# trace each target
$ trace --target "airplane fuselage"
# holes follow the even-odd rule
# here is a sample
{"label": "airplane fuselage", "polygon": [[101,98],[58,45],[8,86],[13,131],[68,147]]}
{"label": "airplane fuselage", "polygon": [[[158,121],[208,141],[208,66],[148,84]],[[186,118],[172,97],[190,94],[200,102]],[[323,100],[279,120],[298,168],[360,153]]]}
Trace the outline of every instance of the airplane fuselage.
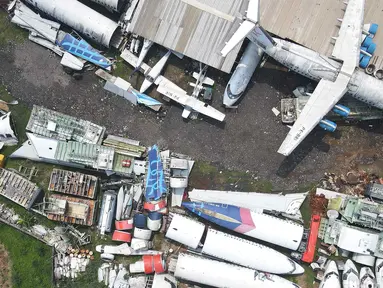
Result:
{"label": "airplane fuselage", "polygon": [[[264,52],[291,70],[315,81],[319,81],[323,79],[331,81],[335,81],[340,71],[342,64],[318,53],[308,48],[284,40],[273,38],[277,45],[267,49]],[[348,94],[359,100],[376,107],[383,109],[383,81],[377,79],[365,73],[358,68],[356,68],[348,84]]]}
{"label": "airplane fuselage", "polygon": [[250,42],[247,47],[228,83],[226,87],[224,95],[223,104],[227,107],[233,107],[234,105],[239,99],[243,94],[247,87],[256,68],[261,60],[263,55],[263,51],[256,43]]}

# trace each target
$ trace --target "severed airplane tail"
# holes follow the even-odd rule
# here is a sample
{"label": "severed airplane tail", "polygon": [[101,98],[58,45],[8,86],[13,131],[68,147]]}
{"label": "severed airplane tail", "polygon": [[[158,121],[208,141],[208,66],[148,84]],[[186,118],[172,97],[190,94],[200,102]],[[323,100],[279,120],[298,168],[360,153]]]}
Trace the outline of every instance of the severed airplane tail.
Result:
{"label": "severed airplane tail", "polygon": [[221,53],[223,57],[226,57],[229,52],[236,46],[243,41],[244,38],[247,37],[253,42],[259,45],[262,49],[266,50],[268,48],[277,45],[272,38],[259,24],[259,7],[260,0],[250,0],[247,12],[246,13],[246,19],[226,44]]}

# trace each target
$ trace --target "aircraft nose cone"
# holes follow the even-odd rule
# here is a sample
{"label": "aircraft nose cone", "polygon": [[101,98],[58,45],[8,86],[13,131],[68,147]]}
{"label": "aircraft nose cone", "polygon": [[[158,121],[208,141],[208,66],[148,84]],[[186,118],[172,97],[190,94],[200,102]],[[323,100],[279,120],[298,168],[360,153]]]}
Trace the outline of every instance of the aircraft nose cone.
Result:
{"label": "aircraft nose cone", "polygon": [[299,263],[294,262],[295,264],[295,270],[291,272],[293,273],[290,274],[296,275],[303,274],[305,271],[303,267],[298,264]]}
{"label": "aircraft nose cone", "polygon": [[235,98],[233,99],[229,97],[228,92],[226,87],[224,94],[223,101],[224,106],[230,107],[234,106],[239,99],[240,98]]}

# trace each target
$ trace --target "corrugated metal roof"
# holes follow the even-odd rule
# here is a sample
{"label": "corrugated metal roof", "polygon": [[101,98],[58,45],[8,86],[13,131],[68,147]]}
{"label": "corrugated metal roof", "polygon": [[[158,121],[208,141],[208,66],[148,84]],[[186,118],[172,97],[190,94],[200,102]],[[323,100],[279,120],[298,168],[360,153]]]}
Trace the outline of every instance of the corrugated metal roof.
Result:
{"label": "corrugated metal roof", "polygon": [[[261,23],[264,28],[270,32],[282,38],[287,38],[327,56],[332,54],[334,40],[330,38],[338,35],[340,21],[336,19],[343,18],[345,5],[342,0],[266,0],[261,1]],[[383,27],[383,1],[377,0],[367,0],[365,6],[365,16],[364,23],[376,23]],[[378,31],[374,41],[377,45],[377,49],[374,57],[378,62],[379,67],[381,60],[376,58],[382,58],[383,54],[383,32]]]}
{"label": "corrugated metal roof", "polygon": [[234,17],[244,13],[248,3],[248,0],[150,0],[141,0],[138,5],[131,24],[129,28],[132,32],[142,36],[170,49],[174,50],[208,65],[226,72],[230,72],[239,50],[239,46],[235,49],[225,58],[221,57],[220,51],[224,46],[227,36],[233,34],[240,21]]}

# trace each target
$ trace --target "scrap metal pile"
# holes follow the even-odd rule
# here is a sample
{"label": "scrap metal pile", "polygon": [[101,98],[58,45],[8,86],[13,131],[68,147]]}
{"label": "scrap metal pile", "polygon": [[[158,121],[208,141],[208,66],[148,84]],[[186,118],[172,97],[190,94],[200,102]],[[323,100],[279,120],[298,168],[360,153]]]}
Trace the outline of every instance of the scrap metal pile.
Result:
{"label": "scrap metal pile", "polygon": [[313,262],[316,249],[313,245],[313,251],[309,262],[312,268],[317,274],[317,280],[329,287],[342,287],[379,287],[383,285],[383,275],[382,264],[383,252],[382,248],[383,230],[383,222],[381,218],[383,207],[383,191],[382,178],[364,171],[353,171],[340,175],[326,174],[319,184],[315,194],[311,195],[310,205],[312,209],[313,217],[310,234],[318,236],[321,242],[318,251],[319,257]]}
{"label": "scrap metal pile", "polygon": [[[98,233],[105,244],[97,245],[96,249],[104,263],[98,269],[98,279],[110,287],[168,287],[176,287],[178,281],[191,281],[218,287],[239,287],[237,283],[241,279],[241,287],[297,287],[297,285],[278,275],[298,275],[304,273],[304,268],[288,256],[272,248],[254,241],[245,240],[242,235],[291,251],[293,256],[302,255],[307,250],[308,232],[303,226],[300,208],[308,193],[282,194],[250,193],[193,189],[189,194],[190,201],[186,193],[194,161],[188,156],[161,149],[156,144],[146,148],[139,141],[104,134],[106,128],[44,108],[35,106],[27,127],[28,140],[9,156],[11,162],[13,158],[22,158],[64,166],[68,166],[72,170],[52,169],[48,191],[40,191],[43,195],[33,203],[31,210],[46,216],[52,220],[86,226],[97,226]],[[61,249],[55,257],[55,274],[57,279],[68,278],[76,279],[89,263],[90,255],[80,249],[76,250]],[[76,237],[77,246],[89,244],[80,232],[68,228],[65,233]],[[122,257],[141,256],[140,260],[127,266],[123,265]],[[230,233],[221,231],[217,226],[234,231]],[[86,175],[72,169],[87,169]],[[168,239],[158,243],[157,238],[162,239],[161,234]],[[70,122],[76,123],[75,129],[70,129]],[[216,224],[214,228],[207,225],[206,221]],[[15,201],[14,197],[9,192],[7,196]],[[86,131],[100,131],[90,134]]]}
{"label": "scrap metal pile", "polygon": [[58,253],[65,253],[70,250],[74,247],[86,245],[90,243],[90,236],[86,233],[80,233],[78,230],[71,226],[58,226],[53,229],[50,229],[42,225],[34,223],[29,223],[28,219],[25,219],[19,215],[12,209],[3,204],[0,204],[0,221],[13,227],[41,241],[50,246],[54,247]]}
{"label": "scrap metal pile", "polygon": [[69,249],[64,253],[56,253],[54,257],[54,276],[56,280],[60,280],[64,278],[71,278],[73,279],[78,278],[80,272],[86,272],[86,267],[89,265],[90,261],[94,259],[93,252],[88,250]]}
{"label": "scrap metal pile", "polygon": [[[53,168],[47,194],[41,190],[29,205],[21,204],[26,208],[47,216],[48,219],[86,226],[94,226],[96,222],[99,235],[108,240],[108,244],[97,245],[96,249],[104,263],[98,268],[98,280],[109,287],[173,287],[179,281],[189,281],[217,287],[239,287],[237,283],[241,278],[241,287],[298,287],[279,275],[299,275],[305,271],[299,262],[313,263],[315,256],[318,235],[323,242],[319,252],[329,258],[333,255],[347,255],[353,252],[352,260],[365,266],[380,265],[374,258],[383,258],[382,241],[383,221],[381,217],[383,209],[383,186],[381,178],[362,171],[351,171],[344,175],[326,174],[319,184],[316,195],[311,195],[312,216],[309,230],[304,228],[300,208],[308,193],[274,194],[192,189],[187,195],[189,175],[195,162],[188,156],[161,149],[156,144],[146,148],[138,141],[112,135],[106,135],[104,127],[36,106],[27,127],[28,140],[9,157],[22,158],[67,166],[72,169],[88,169],[88,174]],[[57,279],[68,278],[76,279],[89,263],[93,256],[84,250],[68,250],[65,234],[73,235],[77,246],[89,244],[89,238],[72,228],[60,231],[59,240],[44,240],[60,252],[55,256],[55,274]],[[3,189],[9,199],[18,203],[35,190],[27,187],[38,187],[15,172],[4,169]],[[320,272],[318,278],[323,283],[338,283],[336,263],[331,260],[324,264],[326,259],[322,256],[311,266]],[[50,234],[50,230],[36,224],[29,232],[43,238]],[[123,265],[122,257],[141,256],[141,260],[127,266]],[[258,242],[258,240],[291,252],[290,256]],[[9,179],[16,176],[22,179],[8,189]],[[365,278],[373,274],[371,270],[362,267],[361,274]],[[354,269],[350,258],[344,265],[345,269]],[[12,214],[5,217],[10,225],[16,221]],[[76,130],[66,128],[71,121],[76,123]],[[155,238],[162,239],[161,234],[168,239],[155,244]],[[102,180],[92,175],[95,171]]]}

